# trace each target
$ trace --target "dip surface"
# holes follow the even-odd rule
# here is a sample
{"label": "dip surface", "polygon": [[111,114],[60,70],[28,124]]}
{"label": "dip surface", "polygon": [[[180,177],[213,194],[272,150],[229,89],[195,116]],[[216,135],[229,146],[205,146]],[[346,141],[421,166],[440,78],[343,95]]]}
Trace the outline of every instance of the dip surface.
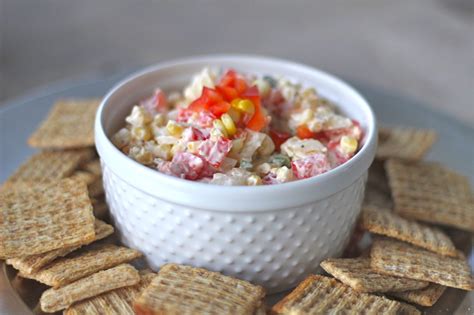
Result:
{"label": "dip surface", "polygon": [[250,74],[243,74],[233,70],[219,71],[206,68],[195,75],[184,90],[166,93],[158,87],[152,95],[133,106],[131,113],[125,119],[125,126],[114,135],[112,141],[124,153],[138,162],[168,175],[190,180],[223,185],[266,185],[283,183],[316,176],[332,169],[346,162],[357,152],[362,133],[359,123],[339,113],[336,105],[318,95],[316,87],[306,87],[281,77],[258,76]]}

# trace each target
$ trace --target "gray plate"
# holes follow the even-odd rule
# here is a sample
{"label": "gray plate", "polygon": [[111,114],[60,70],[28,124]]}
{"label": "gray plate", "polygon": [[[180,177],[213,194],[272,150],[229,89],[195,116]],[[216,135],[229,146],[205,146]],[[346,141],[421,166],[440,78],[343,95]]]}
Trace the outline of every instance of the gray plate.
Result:
{"label": "gray plate", "polygon": [[[474,184],[474,128],[462,124],[451,118],[435,112],[412,100],[401,97],[379,89],[361,84],[352,83],[366,98],[373,107],[381,123],[432,128],[437,130],[440,136],[438,141],[429,155],[428,159],[440,161],[466,175]],[[36,95],[9,103],[0,110],[0,182],[4,181],[19,164],[35,151],[26,146],[26,139],[47,113],[54,100],[63,97],[76,97],[80,98],[101,96],[118,81],[126,75],[122,74],[103,80],[86,82],[81,84],[52,88],[40,95]],[[19,278],[11,268],[0,263],[0,314],[32,314],[38,298],[44,287],[36,284],[32,281]],[[431,314],[474,314],[474,294],[454,289],[448,289],[437,304],[425,312]],[[453,237],[457,243],[469,256],[470,264],[474,266],[474,258],[472,254],[472,235],[465,233],[454,232]],[[278,297],[270,297],[270,301],[274,301]]]}

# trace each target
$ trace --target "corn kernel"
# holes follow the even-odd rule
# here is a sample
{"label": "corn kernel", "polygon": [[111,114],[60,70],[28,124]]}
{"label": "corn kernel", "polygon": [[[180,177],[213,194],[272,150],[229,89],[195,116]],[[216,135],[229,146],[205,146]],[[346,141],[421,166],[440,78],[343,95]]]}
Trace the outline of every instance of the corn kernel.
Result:
{"label": "corn kernel", "polygon": [[353,153],[357,150],[358,146],[358,142],[354,137],[348,136],[342,136],[340,142],[340,146],[343,152],[347,153],[348,154]]}
{"label": "corn kernel", "polygon": [[157,114],[156,114],[154,118],[153,117],[152,125],[157,127],[161,127],[165,126],[166,120],[166,118],[164,114],[159,114],[161,113]]}
{"label": "corn kernel", "polygon": [[227,129],[225,127],[222,121],[218,119],[215,119],[213,122],[213,127],[220,131],[224,137],[228,137]]}
{"label": "corn kernel", "polygon": [[247,184],[248,186],[252,186],[261,185],[262,183],[262,179],[258,175],[252,174],[247,179]]}
{"label": "corn kernel", "polygon": [[143,164],[151,164],[153,160],[153,156],[152,153],[146,150],[142,147],[132,147],[129,152],[129,156],[136,160],[137,161]]}
{"label": "corn kernel", "polygon": [[178,137],[182,134],[183,130],[183,127],[182,127],[174,121],[173,120],[169,120],[166,126],[168,133],[173,136]]}
{"label": "corn kernel", "polygon": [[126,122],[131,124],[131,125],[136,127],[143,126],[151,122],[152,118],[150,114],[141,106],[139,106],[135,105],[132,110],[132,111],[130,115],[126,117]]}
{"label": "corn kernel", "polygon": [[237,138],[232,140],[232,146],[230,151],[229,154],[230,157],[238,157],[238,155],[244,146],[245,138]]}
{"label": "corn kernel", "polygon": [[241,118],[242,115],[241,112],[234,107],[232,107],[228,110],[227,114],[231,117],[234,122],[239,122]]}
{"label": "corn kernel", "polygon": [[141,163],[147,165],[151,164],[153,161],[153,156],[151,152],[144,151],[146,152],[142,152],[135,157],[136,160]]}
{"label": "corn kernel", "polygon": [[171,155],[173,156],[180,152],[184,152],[186,149],[186,145],[180,141],[179,142],[173,145],[171,149]]}
{"label": "corn kernel", "polygon": [[237,131],[237,129],[233,120],[230,115],[226,114],[224,114],[221,116],[221,120],[229,136],[233,136]]}
{"label": "corn kernel", "polygon": [[252,101],[248,100],[242,100],[237,103],[237,109],[238,109],[243,112],[248,114],[253,115],[255,111],[255,107]]}
{"label": "corn kernel", "polygon": [[231,106],[235,108],[238,108],[238,103],[243,100],[239,98],[236,98],[231,101]]}
{"label": "corn kernel", "polygon": [[191,141],[187,143],[187,151],[191,153],[196,153],[198,152],[198,148],[201,142],[199,141]]}
{"label": "corn kernel", "polygon": [[152,135],[149,128],[145,126],[143,127],[133,127],[131,131],[132,137],[139,140],[147,141],[151,139],[152,137]]}

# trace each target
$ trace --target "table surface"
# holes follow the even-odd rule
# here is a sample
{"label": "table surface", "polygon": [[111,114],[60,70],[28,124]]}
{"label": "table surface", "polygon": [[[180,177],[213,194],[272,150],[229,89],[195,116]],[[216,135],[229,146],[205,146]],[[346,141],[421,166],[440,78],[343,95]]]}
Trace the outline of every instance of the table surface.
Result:
{"label": "table surface", "polygon": [[119,71],[138,67],[177,57],[211,53],[245,53],[269,55],[291,59],[312,65],[353,81],[363,82],[416,99],[433,108],[445,112],[474,127],[474,3],[470,0],[423,0],[419,1],[361,0],[350,1],[274,0],[243,0],[232,2],[213,0],[186,1],[182,0],[147,0],[127,1],[121,0],[45,1],[23,0],[0,0],[0,102],[24,95],[59,81],[108,76]]}
{"label": "table surface", "polygon": [[[438,113],[411,99],[361,83],[350,81],[354,86],[364,94],[373,106],[376,115],[381,123],[425,127],[434,126],[440,137],[428,155],[426,159],[439,161],[457,170],[470,178],[472,184],[474,184],[474,169],[471,164],[474,159],[474,128],[460,124],[454,119]],[[4,108],[0,110],[0,166],[0,182],[6,179],[17,166],[35,151],[26,145],[26,140],[50,108],[53,101],[58,98],[75,97],[91,97],[102,95],[118,80],[126,74],[122,73],[105,79],[94,81],[86,81],[78,84],[52,88],[46,90],[32,98],[10,103]],[[460,290],[448,289],[440,300],[427,314],[472,314],[474,303],[474,292],[467,293]],[[31,314],[15,295],[5,277],[9,273],[3,273],[0,261],[0,314]],[[37,297],[30,286],[24,285],[19,282],[16,287],[32,306],[36,305]],[[269,303],[279,300],[281,295],[268,296]],[[474,255],[469,256],[470,265],[474,267]],[[458,303],[462,303],[456,312],[452,312]],[[472,247],[472,237],[470,244],[464,244]]]}

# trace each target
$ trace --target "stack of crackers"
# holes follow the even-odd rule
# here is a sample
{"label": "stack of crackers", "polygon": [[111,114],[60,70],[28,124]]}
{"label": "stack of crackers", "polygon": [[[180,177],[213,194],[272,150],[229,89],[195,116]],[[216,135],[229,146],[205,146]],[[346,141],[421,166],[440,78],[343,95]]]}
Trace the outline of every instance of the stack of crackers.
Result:
{"label": "stack of crackers", "polygon": [[331,277],[312,275],[302,282],[294,291],[273,307],[273,314],[329,314],[337,313],[392,314],[421,314],[412,304],[427,307],[434,305],[448,287],[469,291],[474,289],[474,282],[469,264],[463,253],[457,249],[447,232],[454,228],[470,233],[474,232],[474,198],[467,178],[438,163],[423,161],[423,157],[437,139],[434,131],[409,128],[381,128],[377,159],[370,169],[365,198],[358,229],[371,233],[371,242],[365,251],[360,251],[359,257],[347,258],[331,258],[322,262],[321,266]]}
{"label": "stack of crackers", "polygon": [[[25,162],[0,188],[0,258],[17,270],[20,277],[32,279],[51,287],[43,292],[39,304],[42,311],[49,313],[62,311],[68,315],[97,314],[266,314],[265,290],[257,285],[200,268],[175,264],[163,265],[157,274],[147,269],[139,271],[128,263],[142,256],[138,251],[110,242],[114,229],[108,222],[99,158],[94,150],[93,124],[99,100],[64,100],[56,103],[46,119],[29,139],[28,144],[41,150]],[[468,179],[438,163],[421,161],[436,139],[434,131],[405,128],[382,128],[376,162],[371,167],[358,231],[370,236],[369,248],[350,258],[331,258],[322,262],[321,267],[331,276],[311,275],[270,310],[274,314],[421,314],[415,305],[428,307],[436,303],[447,287],[468,290],[474,289],[474,283],[466,256],[455,247],[444,226],[474,233],[474,200]]]}
{"label": "stack of crackers", "polygon": [[119,294],[123,291],[138,290],[146,279],[132,266],[127,263],[141,256],[140,252],[126,247],[109,244],[103,240],[113,234],[114,227],[100,219],[106,219],[104,193],[102,185],[100,164],[95,151],[93,130],[95,113],[101,100],[64,100],[56,103],[46,119],[33,134],[27,143],[40,150],[20,166],[3,184],[0,189],[0,258],[18,270],[18,276],[35,280],[51,287],[42,294],[39,307],[45,312],[58,312],[86,299],[110,293]]}

